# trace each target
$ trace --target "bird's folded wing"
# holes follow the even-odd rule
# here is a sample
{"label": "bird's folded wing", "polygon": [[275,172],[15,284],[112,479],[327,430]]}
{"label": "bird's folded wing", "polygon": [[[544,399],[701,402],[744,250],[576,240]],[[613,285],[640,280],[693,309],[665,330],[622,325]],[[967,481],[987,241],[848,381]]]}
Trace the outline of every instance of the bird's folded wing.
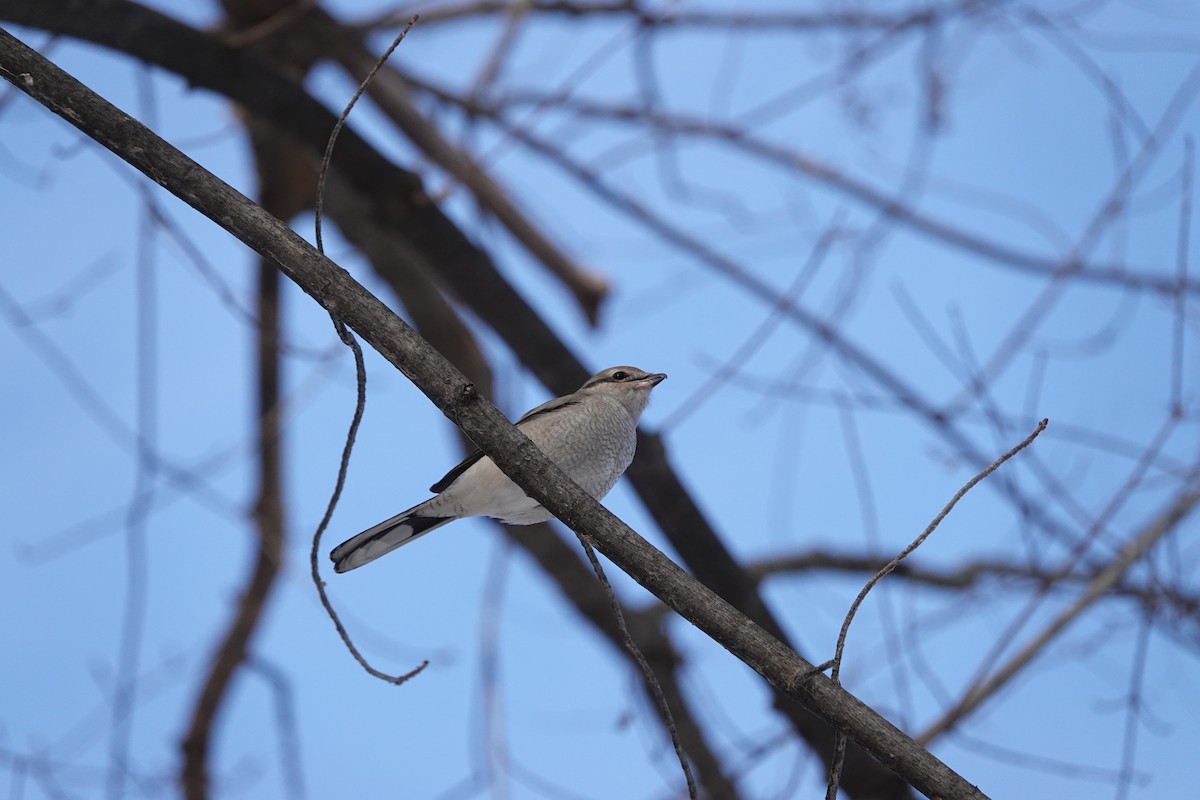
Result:
{"label": "bird's folded wing", "polygon": [[[486,455],[478,447],[467,455],[464,459],[437,482],[430,487],[430,492],[439,493],[447,488],[468,469]],[[571,396],[566,396],[551,400],[529,411],[515,423],[519,427],[531,420],[579,403],[580,401]]]}
{"label": "bird's folded wing", "polygon": [[476,448],[465,457],[463,461],[456,466],[437,482],[430,487],[430,492],[439,493],[443,491],[447,488],[468,469],[482,458],[486,454],[480,449]]}
{"label": "bird's folded wing", "polygon": [[571,406],[578,405],[581,401],[573,395],[566,396],[553,399],[535,408],[528,412],[519,419],[516,424],[519,427],[535,418],[544,416],[561,410]]}

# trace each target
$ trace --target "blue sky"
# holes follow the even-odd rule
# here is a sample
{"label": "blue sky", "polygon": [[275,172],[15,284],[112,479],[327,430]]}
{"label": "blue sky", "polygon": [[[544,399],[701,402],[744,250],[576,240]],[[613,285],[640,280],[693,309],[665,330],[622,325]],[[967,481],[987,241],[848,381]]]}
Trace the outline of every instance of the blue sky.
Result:
{"label": "blue sky", "polygon": [[[159,476],[144,534],[147,582],[137,711],[131,722],[131,794],[172,794],[180,739],[198,682],[251,564],[253,332],[160,230],[144,250],[143,180],[22,95],[0,108],[0,217],[6,221],[2,288],[37,324],[19,326],[5,301],[0,407],[8,421],[0,479],[8,515],[0,541],[0,633],[13,646],[1,665],[0,749],[55,763],[64,796],[99,795],[112,740],[110,710],[130,566],[128,517],[138,480],[129,434],[136,428],[138,259],[155,280],[157,449],[171,463],[204,471],[205,490],[181,491]],[[328,578],[332,599],[376,666],[403,672],[428,657],[430,668],[399,690],[367,677],[342,648],[307,579],[307,551],[331,489],[354,400],[353,371],[322,310],[288,286],[287,339],[310,354],[287,360],[288,561],[253,649],[257,661],[287,676],[307,797],[677,797],[682,779],[625,662],[579,621],[537,569],[487,522],[462,521],[364,570]],[[1091,559],[1109,558],[1177,493],[1197,455],[1196,304],[1188,301],[1182,356],[1172,347],[1176,310],[1163,296],[1072,282],[1042,316],[1028,317],[1049,282],[889,222],[858,202],[712,141],[684,141],[676,161],[661,160],[645,131],[578,120],[553,107],[533,115],[530,127],[778,292],[791,285],[831,220],[846,228],[800,299],[803,307],[834,318],[846,336],[938,405],[953,400],[973,363],[986,364],[1015,333],[1027,338],[959,421],[980,452],[998,456],[1049,416],[1050,430],[1003,470],[1052,518],[1077,535],[1120,493],[1168,414],[1174,365],[1181,365],[1184,414],[1144,479],[1106,522]],[[1112,106],[1057,40],[1023,24],[1029,8],[1016,5],[902,44],[865,73],[770,118],[745,116],[844,57],[848,39],[789,32],[665,31],[652,49],[664,105],[682,114],[735,124],[892,194],[917,172],[905,195],[925,214],[1019,251],[1058,260],[1082,243],[1089,264],[1123,263],[1136,275],[1173,276],[1179,257],[1180,176],[1199,118],[1190,93],[1134,186],[1127,213],[1090,243],[1086,230],[1196,64],[1196,11],[1176,4],[1113,3],[1078,10],[1081,30],[1066,34],[1118,86],[1141,121],[1113,122]],[[644,420],[665,435],[674,464],[735,555],[756,561],[809,550],[894,553],[911,541],[980,465],[965,462],[930,425],[884,401],[879,386],[786,321],[696,412],[662,428],[770,313],[769,307],[685,252],[666,246],[515,144],[442,111],[439,119],[479,153],[559,245],[614,285],[599,328],[590,329],[565,292],[456,188],[444,206],[589,366],[629,363],[668,374]],[[1143,637],[1143,618],[1128,601],[1104,600],[934,752],[993,797],[1120,795],[1115,779],[1131,726],[1138,736],[1128,797],[1184,797],[1195,785],[1194,749],[1200,727],[1193,624],[1162,619]],[[887,581],[869,598],[850,636],[843,679],[850,690],[911,732],[921,732],[965,686],[1029,595],[1001,582],[958,593]],[[324,547],[412,504],[460,457],[453,427],[397,372],[368,352],[370,395],[347,486]],[[755,675],[684,622],[666,623],[687,661],[682,682],[749,797],[809,797],[821,790],[820,768],[792,742]],[[52,59],[242,191],[254,192],[249,154],[227,104],[155,70],[152,107],[139,87],[142,64],[65,39],[47,50]],[[578,98],[635,105],[634,35],[627,25],[553,22],[526,29],[503,78],[514,91],[576,86]],[[220,724],[214,781],[221,797],[290,797],[270,681],[253,669],[240,674]],[[966,498],[919,553],[920,563],[952,567],[983,557],[1058,566],[1065,552],[985,482]],[[823,661],[865,576],[805,573],[768,580],[764,595],[807,657]],[[397,53],[398,63],[441,85],[466,87],[497,36],[494,24],[418,26]],[[211,223],[151,185],[151,194],[245,308],[252,305],[255,256]],[[1195,591],[1196,527],[1190,520],[1131,577]],[[548,398],[492,333],[472,319],[499,376],[499,405],[513,417]],[[422,170],[435,191],[449,184],[362,103],[350,121],[399,162]],[[45,342],[70,362],[121,428],[108,431],[51,366]],[[926,137],[920,66],[928,56],[946,84],[943,125]],[[671,554],[629,487],[620,484],[605,505]],[[394,299],[333,230],[327,252],[390,303]],[[345,103],[354,87],[333,69],[319,69],[309,86],[333,108]],[[1078,597],[1062,591],[1039,606],[1008,654]],[[25,797],[51,796],[45,784],[4,760]],[[653,599],[610,568],[622,599],[639,608]],[[215,23],[215,9],[192,7],[194,25]],[[672,168],[700,192],[672,192]],[[1131,686],[1145,707],[1131,723]],[[37,47],[44,34],[16,31]]]}

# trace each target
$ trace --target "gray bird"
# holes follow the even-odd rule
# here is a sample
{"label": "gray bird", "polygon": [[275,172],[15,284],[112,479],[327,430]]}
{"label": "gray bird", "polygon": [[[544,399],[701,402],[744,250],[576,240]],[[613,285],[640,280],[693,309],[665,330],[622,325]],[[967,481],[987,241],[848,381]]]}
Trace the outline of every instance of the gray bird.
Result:
{"label": "gray bird", "polygon": [[[603,370],[586,381],[579,391],[547,402],[527,413],[515,424],[546,456],[596,499],[602,499],[611,489],[633,459],[636,443],[636,425],[649,400],[650,391],[667,376],[661,373],[652,374],[631,366],[618,366]],[[466,517],[485,516],[510,524],[524,525],[547,521],[554,516],[510,481],[487,455],[477,449],[430,488],[436,496],[349,539],[332,550],[330,556],[338,573],[355,569],[450,522]]]}

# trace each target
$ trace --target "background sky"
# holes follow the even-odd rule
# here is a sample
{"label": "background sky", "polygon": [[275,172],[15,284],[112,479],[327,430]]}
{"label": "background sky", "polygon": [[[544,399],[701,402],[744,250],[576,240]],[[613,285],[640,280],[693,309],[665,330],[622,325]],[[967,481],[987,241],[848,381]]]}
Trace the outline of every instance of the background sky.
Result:
{"label": "background sky", "polygon": [[[0,216],[3,226],[0,485],[6,513],[0,540],[1,751],[13,797],[94,797],[102,793],[114,745],[128,730],[132,796],[174,795],[179,743],[203,672],[253,561],[253,330],[235,306],[252,308],[256,258],[246,248],[19,93],[0,94]],[[429,658],[429,669],[400,689],[368,677],[342,648],[307,576],[311,536],[328,500],[354,402],[353,364],[319,307],[287,286],[287,562],[244,671],[219,722],[213,784],[218,797],[676,797],[679,771],[625,662],[578,620],[536,568],[483,521],[463,521],[358,572],[327,578],[333,600],[360,645],[378,668],[400,673]],[[1186,3],[1007,4],[892,45],[860,75],[843,68],[862,39],[851,33],[678,28],[657,35],[648,51],[663,106],[707,120],[734,122],[992,242],[1050,259],[1121,265],[1129,275],[1170,277],[1193,256],[1190,215],[1180,222],[1190,144],[1200,122],[1195,98],[1200,12]],[[1076,534],[1104,520],[1086,563],[1105,563],[1191,480],[1197,452],[1196,303],[1098,281],[1070,281],[1043,307],[1049,279],[930,238],[843,194],[704,138],[683,140],[670,158],[644,130],[578,119],[554,108],[529,113],[529,126],[780,293],[793,284],[831,222],[844,228],[799,300],[932,400],[949,408],[974,370],[1021,333],[1020,349],[958,420],[980,451],[997,457],[1049,417],[1048,432],[1003,470],[1053,521]],[[385,127],[367,101],[350,122],[400,164],[422,171],[448,211],[587,364],[669,372],[643,422],[665,435],[673,464],[733,553],[751,562],[815,550],[892,554],[907,545],[978,468],[804,330],[784,322],[717,387],[707,382],[772,313],[766,304],[688,254],[664,244],[512,141],[440,109],[436,119],[480,156],[562,248],[613,283],[599,326],[591,328],[565,292],[455,186]],[[1114,598],[1100,603],[933,752],[993,797],[1184,797],[1195,791],[1200,711],[1195,620]],[[869,598],[848,640],[845,686],[907,731],[922,732],[965,687],[1030,594],[999,581],[959,593],[887,581]],[[346,488],[322,549],[419,501],[460,455],[453,426],[382,359],[368,352],[369,397]],[[687,661],[683,682],[748,797],[818,797],[822,770],[789,736],[756,675],[680,619],[667,626]],[[251,156],[227,102],[118,54],[31,30],[13,32],[244,193],[255,191]],[[525,28],[503,74],[506,91],[572,89],[582,99],[637,106],[638,32],[627,23],[550,19]],[[988,482],[971,492],[917,555],[923,565],[952,567],[980,558],[1059,566],[1065,552]],[[803,654],[818,663],[831,655],[840,621],[866,576],[802,572],[768,580],[764,594]],[[395,61],[437,85],[468,87],[500,34],[496,20],[416,26]],[[1196,523],[1189,519],[1131,578],[1196,596]],[[487,328],[471,320],[498,372],[498,404],[513,417],[549,397]],[[204,477],[185,486],[160,469],[148,486],[136,468],[137,395],[151,375],[158,417],[149,438],[163,461]],[[134,636],[138,701],[127,728],[112,723],[114,680]],[[629,487],[619,484],[605,505],[670,554]],[[362,259],[331,230],[326,251],[387,302],[393,300]],[[149,200],[203,256],[233,305],[145,210]],[[308,85],[334,109],[355,90],[341,73],[319,67]],[[1043,601],[1008,653],[1078,598],[1068,590]],[[203,28],[219,22],[216,7],[158,2],[155,7]],[[140,562],[146,569],[144,617],[131,627],[127,601]],[[154,357],[138,357],[138,304],[153,310]],[[639,608],[653,599],[609,568],[622,598]],[[928,74],[943,81],[936,126],[930,127]],[[1113,193],[1129,200],[1114,223],[1096,226]],[[342,2],[327,7],[352,20],[379,10]],[[1129,163],[1139,166],[1127,195],[1119,190]],[[1183,415],[1165,425],[1176,397]]]}

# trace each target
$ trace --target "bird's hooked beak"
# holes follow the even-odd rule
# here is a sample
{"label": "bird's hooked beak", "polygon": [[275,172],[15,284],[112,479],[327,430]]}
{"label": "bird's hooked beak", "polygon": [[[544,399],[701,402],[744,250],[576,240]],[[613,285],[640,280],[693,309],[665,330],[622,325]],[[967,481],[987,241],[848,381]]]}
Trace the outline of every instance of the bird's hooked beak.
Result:
{"label": "bird's hooked beak", "polygon": [[668,377],[665,373],[658,373],[648,375],[637,382],[636,387],[640,390],[647,392],[656,386]]}

